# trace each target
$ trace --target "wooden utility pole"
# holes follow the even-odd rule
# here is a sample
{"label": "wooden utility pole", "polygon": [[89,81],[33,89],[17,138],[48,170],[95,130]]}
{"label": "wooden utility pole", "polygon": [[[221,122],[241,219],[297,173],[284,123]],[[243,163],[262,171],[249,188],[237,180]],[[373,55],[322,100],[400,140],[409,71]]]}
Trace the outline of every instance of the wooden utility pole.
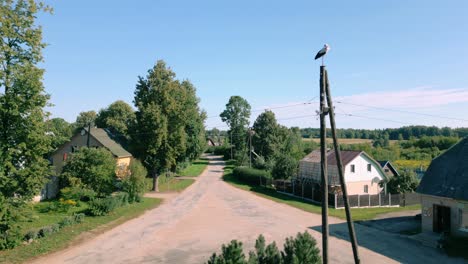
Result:
{"label": "wooden utility pole", "polygon": [[87,146],[89,149],[90,145],[90,140],[91,126],[91,122],[88,123],[88,127],[87,142]]}
{"label": "wooden utility pole", "polygon": [[231,161],[233,158],[233,149],[232,134],[232,129],[231,127],[230,135],[230,139],[231,153]]}
{"label": "wooden utility pole", "polygon": [[342,160],[341,159],[341,154],[336,132],[336,128],[334,115],[334,111],[330,89],[327,71],[324,71],[325,77],[325,88],[328,105],[330,123],[333,140],[339,176],[343,197],[344,202],[348,228],[353,251],[354,261],[356,264],[361,262],[360,261],[358,250],[358,246],[351,214],[348,198],[347,189],[344,177]]}
{"label": "wooden utility pole", "polygon": [[320,68],[320,132],[321,154],[321,170],[322,204],[322,249],[323,263],[326,264],[328,263],[328,238],[329,234],[328,221],[328,179],[327,164],[326,141],[326,122],[325,118],[328,112],[328,110],[325,105],[326,83],[326,71],[325,66],[322,65]]}

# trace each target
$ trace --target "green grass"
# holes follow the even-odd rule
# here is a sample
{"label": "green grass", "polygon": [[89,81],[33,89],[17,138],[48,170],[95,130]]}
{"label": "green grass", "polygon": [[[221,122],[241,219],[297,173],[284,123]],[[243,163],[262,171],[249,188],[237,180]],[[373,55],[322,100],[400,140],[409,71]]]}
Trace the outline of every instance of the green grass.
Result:
{"label": "green grass", "polygon": [[[195,180],[191,179],[185,179],[169,178],[168,180],[160,181],[159,182],[159,192],[180,192],[182,191],[193,183],[194,183]],[[151,178],[146,178],[146,187],[148,192],[152,190],[153,179]],[[162,178],[164,177],[160,177],[160,179]]]}
{"label": "green grass", "polygon": [[[118,208],[107,216],[94,217],[86,216],[82,223],[66,227],[62,229],[58,232],[47,237],[39,239],[28,245],[22,245],[10,250],[0,251],[0,263],[20,263],[35,257],[63,249],[71,245],[93,237],[142,214],[147,210],[155,208],[161,203],[162,199],[148,198],[143,198],[142,202],[132,204]],[[48,218],[39,213],[40,218],[44,217],[43,223],[48,223],[54,220],[52,217]]]}
{"label": "green grass", "polygon": [[21,225],[23,230],[27,231],[31,229],[38,228],[48,225],[57,223],[65,217],[74,214],[72,213],[77,213],[84,212],[88,207],[87,203],[81,202],[80,201],[79,206],[71,208],[68,212],[55,212],[57,211],[46,212],[42,211],[47,208],[51,204],[55,202],[51,201],[46,201],[38,203],[32,203],[31,206],[32,212],[33,212],[31,220],[26,222],[22,222]]}
{"label": "green grass", "polygon": [[[232,161],[226,161],[227,166],[225,167],[223,179],[235,187],[244,190],[252,192],[257,195],[271,200],[280,203],[286,204],[308,212],[320,214],[321,212],[321,206],[319,205],[312,204],[299,198],[294,197],[276,192],[274,189],[249,185],[238,180],[233,177],[232,172],[234,166]],[[357,221],[374,219],[377,215],[391,212],[412,210],[421,209],[420,205],[413,205],[415,206],[401,207],[387,207],[365,208],[352,208],[351,213],[353,220]],[[329,208],[329,215],[340,218],[346,219],[345,210],[343,209],[339,209]]]}
{"label": "green grass", "polygon": [[195,161],[189,166],[183,170],[180,174],[180,176],[191,177],[196,177],[200,175],[205,169],[207,166],[209,162],[209,160],[201,158]]}

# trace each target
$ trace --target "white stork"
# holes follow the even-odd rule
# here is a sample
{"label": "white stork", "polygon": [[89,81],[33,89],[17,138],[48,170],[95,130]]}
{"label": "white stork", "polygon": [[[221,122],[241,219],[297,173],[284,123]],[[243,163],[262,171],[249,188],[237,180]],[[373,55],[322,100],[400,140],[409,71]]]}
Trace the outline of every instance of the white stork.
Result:
{"label": "white stork", "polygon": [[323,64],[323,58],[327,53],[330,49],[330,46],[327,44],[325,44],[323,48],[316,54],[315,59],[316,61],[318,58],[322,58],[322,66]]}

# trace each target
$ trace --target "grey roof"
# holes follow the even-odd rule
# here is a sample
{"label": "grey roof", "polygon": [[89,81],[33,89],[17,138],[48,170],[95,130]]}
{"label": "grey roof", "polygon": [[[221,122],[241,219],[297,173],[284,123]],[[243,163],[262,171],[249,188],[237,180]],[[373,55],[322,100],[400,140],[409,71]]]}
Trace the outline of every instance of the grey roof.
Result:
{"label": "grey roof", "polygon": [[433,160],[423,177],[419,186],[417,192],[424,194],[443,197],[451,198],[459,200],[468,200],[468,136],[439,156]]}
{"label": "grey roof", "polygon": [[399,173],[393,165],[389,160],[384,160],[386,161],[377,161],[381,166],[383,168],[387,165],[392,171],[395,175],[399,176]]}
{"label": "grey roof", "polygon": [[[363,151],[340,151],[341,157],[343,164],[343,166],[345,166],[355,158],[360,155]],[[309,154],[302,159],[301,161],[305,161],[309,162],[318,163],[321,161],[321,157],[320,150],[314,150]],[[335,154],[334,150],[328,150],[327,153],[327,164],[330,165],[337,165],[336,157]]]}
{"label": "grey roof", "polygon": [[133,155],[127,151],[118,143],[111,138],[111,134],[105,130],[101,128],[91,128],[91,132],[90,135],[96,139],[98,141],[114,155],[114,156],[119,157],[130,157]]}

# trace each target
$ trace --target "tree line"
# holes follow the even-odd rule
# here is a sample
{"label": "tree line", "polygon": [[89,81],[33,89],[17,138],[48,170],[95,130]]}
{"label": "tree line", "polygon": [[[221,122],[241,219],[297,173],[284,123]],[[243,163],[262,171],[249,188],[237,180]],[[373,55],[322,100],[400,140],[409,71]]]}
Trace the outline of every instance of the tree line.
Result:
{"label": "tree line", "polygon": [[[337,129],[337,136],[340,138],[347,138],[370,139],[388,138],[390,140],[408,140],[412,138],[419,138],[425,136],[431,137],[434,136],[457,137],[464,137],[468,136],[468,128],[456,128],[444,127],[440,128],[435,126],[406,126],[399,128],[373,129],[355,129],[351,128],[343,129]],[[301,134],[303,138],[320,138],[320,128],[301,128]],[[327,136],[331,138],[331,130],[327,129]]]}

